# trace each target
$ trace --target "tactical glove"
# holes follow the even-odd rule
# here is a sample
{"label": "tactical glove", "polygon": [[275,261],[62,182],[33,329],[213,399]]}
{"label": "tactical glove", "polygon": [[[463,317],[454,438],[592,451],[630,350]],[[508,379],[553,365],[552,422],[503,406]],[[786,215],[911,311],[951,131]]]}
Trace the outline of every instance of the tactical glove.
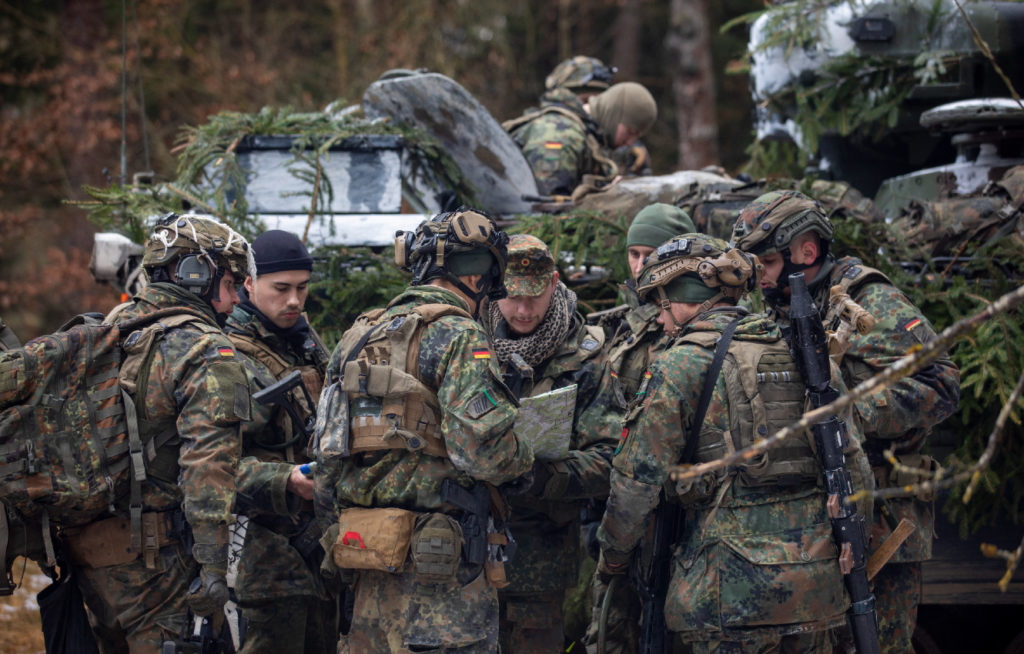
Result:
{"label": "tactical glove", "polygon": [[224,576],[215,572],[209,572],[206,568],[202,568],[198,577],[194,579],[190,586],[185,599],[194,613],[201,616],[209,616],[222,610],[225,604],[229,599],[229,591]]}

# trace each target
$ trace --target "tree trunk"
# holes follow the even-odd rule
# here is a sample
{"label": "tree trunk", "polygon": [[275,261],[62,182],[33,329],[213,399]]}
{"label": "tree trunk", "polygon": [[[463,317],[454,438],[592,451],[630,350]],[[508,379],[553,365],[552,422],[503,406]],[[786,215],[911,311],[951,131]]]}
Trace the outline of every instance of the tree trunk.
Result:
{"label": "tree trunk", "polygon": [[613,57],[611,61],[606,63],[618,67],[617,81],[636,80],[638,73],[638,59],[640,52],[639,42],[642,23],[641,0],[622,0],[612,29],[613,47]]}
{"label": "tree trunk", "polygon": [[672,0],[670,7],[670,26],[666,41],[669,59],[668,71],[675,70],[672,85],[679,138],[679,154],[678,165],[680,169],[697,169],[718,163],[718,130],[715,112],[715,93],[711,55],[707,0]]}

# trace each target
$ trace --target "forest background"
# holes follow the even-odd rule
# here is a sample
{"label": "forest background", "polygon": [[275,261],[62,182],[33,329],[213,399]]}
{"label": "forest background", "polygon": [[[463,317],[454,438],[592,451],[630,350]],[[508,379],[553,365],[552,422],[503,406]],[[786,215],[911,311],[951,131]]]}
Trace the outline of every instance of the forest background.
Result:
{"label": "forest background", "polygon": [[[0,6],[0,261],[0,315],[23,340],[51,331],[76,312],[110,309],[119,297],[114,289],[96,284],[87,270],[94,229],[82,209],[64,203],[70,199],[86,199],[81,185],[103,186],[119,180],[123,106],[126,119],[127,173],[155,170],[158,181],[174,178],[174,139],[184,125],[197,125],[220,111],[255,112],[266,105],[316,112],[336,99],[358,104],[365,87],[390,68],[425,68],[451,76],[475,95],[500,122],[536,104],[545,77],[559,61],[575,54],[593,55],[618,68],[617,81],[635,80],[649,87],[659,104],[659,119],[646,138],[655,174],[718,164],[735,173],[743,165],[750,142],[753,108],[741,59],[747,47],[745,25],[721,34],[718,28],[729,19],[765,6],[762,0],[510,0],[313,0],[295,5],[244,0],[67,0],[55,3],[1,1]],[[122,69],[128,72],[122,93]]]}

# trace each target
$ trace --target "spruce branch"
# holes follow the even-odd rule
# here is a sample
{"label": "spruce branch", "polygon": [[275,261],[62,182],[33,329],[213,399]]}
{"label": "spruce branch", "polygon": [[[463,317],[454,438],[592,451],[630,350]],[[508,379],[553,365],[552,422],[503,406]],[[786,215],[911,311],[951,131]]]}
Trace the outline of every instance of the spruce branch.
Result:
{"label": "spruce branch", "polygon": [[859,399],[883,390],[896,381],[919,370],[944,354],[957,338],[967,334],[992,317],[1006,312],[1024,303],[1024,284],[1015,290],[1004,295],[977,313],[959,320],[942,331],[935,340],[914,350],[878,374],[864,381],[831,403],[804,414],[800,420],[780,430],[770,437],[758,440],[751,446],[714,461],[698,464],[677,466],[671,470],[672,479],[676,481],[690,480],[706,474],[755,457],[774,445],[801,432],[816,423],[845,412]]}

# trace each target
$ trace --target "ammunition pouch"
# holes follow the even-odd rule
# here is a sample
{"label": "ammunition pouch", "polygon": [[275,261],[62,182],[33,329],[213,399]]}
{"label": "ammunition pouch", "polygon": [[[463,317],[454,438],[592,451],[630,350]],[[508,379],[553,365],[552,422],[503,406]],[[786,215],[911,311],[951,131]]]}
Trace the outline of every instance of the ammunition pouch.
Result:
{"label": "ammunition pouch", "polygon": [[333,559],[338,568],[374,570],[396,573],[402,571],[410,548],[413,530],[417,515],[415,512],[394,508],[369,509],[365,508],[347,508],[340,511],[338,536],[332,547]]}
{"label": "ammunition pouch", "polygon": [[65,528],[64,534],[72,564],[95,568],[100,568],[133,562],[144,556],[148,568],[155,568],[155,560],[160,548],[173,543],[182,542],[175,518],[176,511],[146,512],[142,514],[142,551],[133,550],[131,546],[131,520],[125,517],[115,517],[97,521],[81,527]]}
{"label": "ammunition pouch", "polygon": [[463,533],[459,523],[452,517],[442,513],[426,513],[417,517],[412,538],[411,553],[414,574],[417,582],[428,584],[448,584],[455,583],[462,552]]}

